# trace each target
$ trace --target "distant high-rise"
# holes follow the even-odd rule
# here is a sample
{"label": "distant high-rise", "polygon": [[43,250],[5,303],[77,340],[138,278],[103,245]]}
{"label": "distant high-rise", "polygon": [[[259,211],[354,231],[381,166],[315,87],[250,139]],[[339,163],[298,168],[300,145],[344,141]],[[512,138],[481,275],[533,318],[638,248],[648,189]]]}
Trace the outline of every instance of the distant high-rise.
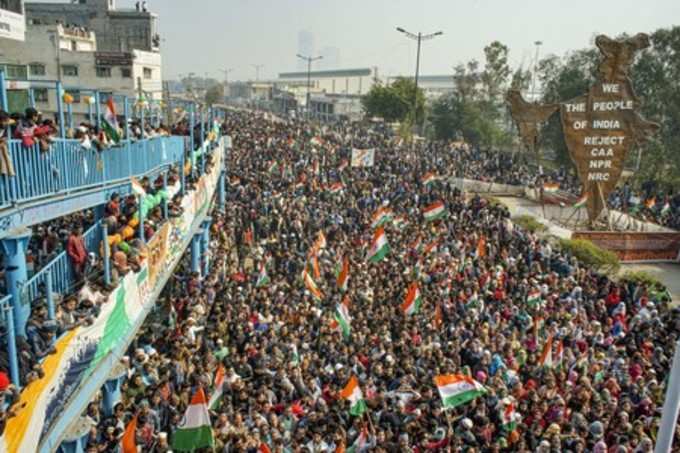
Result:
{"label": "distant high-rise", "polygon": [[336,47],[331,46],[327,46],[322,48],[319,54],[323,56],[323,59],[319,61],[318,69],[324,69],[331,70],[340,68],[341,66],[340,49]]}
{"label": "distant high-rise", "polygon": [[[305,56],[313,57],[315,52],[315,41],[313,33],[309,31],[305,30],[301,30],[298,34],[298,53]],[[306,70],[307,68],[306,63],[302,60],[296,57],[298,70]]]}

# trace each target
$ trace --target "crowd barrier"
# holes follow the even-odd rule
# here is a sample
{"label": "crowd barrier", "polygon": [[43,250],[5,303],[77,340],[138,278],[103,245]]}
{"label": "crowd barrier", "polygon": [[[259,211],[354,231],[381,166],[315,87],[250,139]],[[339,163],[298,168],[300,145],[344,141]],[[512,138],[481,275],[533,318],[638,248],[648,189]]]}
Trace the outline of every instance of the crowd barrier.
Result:
{"label": "crowd barrier", "polygon": [[214,165],[209,173],[204,174],[197,183],[195,189],[187,193],[182,200],[183,215],[168,220],[147,244],[147,259],[138,273],[129,272],[108,296],[108,300],[102,305],[101,312],[92,325],[78,327],[61,337],[55,344],[56,352],[46,358],[44,365],[45,375],[25,387],[22,392],[20,404],[26,405],[16,416],[8,420],[4,433],[0,440],[0,451],[12,453],[27,451],[54,451],[59,445],[69,425],[82,411],[93,393],[99,389],[108,376],[108,372],[119,360],[151,308],[160,292],[182,256],[189,242],[198,230],[206,215],[221,174],[224,142],[214,150]]}

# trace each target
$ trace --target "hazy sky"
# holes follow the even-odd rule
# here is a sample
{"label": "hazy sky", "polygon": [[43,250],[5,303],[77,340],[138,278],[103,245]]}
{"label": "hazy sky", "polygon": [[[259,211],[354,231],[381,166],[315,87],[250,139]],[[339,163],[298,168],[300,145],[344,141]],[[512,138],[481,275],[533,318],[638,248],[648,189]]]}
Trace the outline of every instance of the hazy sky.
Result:
{"label": "hazy sky", "polygon": [[[396,31],[396,25],[414,32],[444,31],[444,35],[422,44],[421,74],[449,74],[453,65],[476,58],[483,61],[483,47],[495,39],[509,46],[511,65],[529,67],[533,60],[535,40],[542,40],[541,55],[553,53],[561,55],[567,51],[592,45],[594,35],[645,32],[680,24],[680,0],[347,0],[148,0],[149,9],[159,14],[159,23],[163,44],[164,79],[191,72],[201,75],[207,72],[212,77],[223,77],[220,68],[235,68],[229,79],[252,79],[256,76],[252,64],[264,64],[260,78],[274,78],[278,73],[297,69],[298,31],[307,30],[313,33],[317,52],[328,46],[340,48],[342,68],[378,66],[381,75],[412,74],[415,66],[415,44]],[[134,0],[117,0],[119,7],[134,6]]]}

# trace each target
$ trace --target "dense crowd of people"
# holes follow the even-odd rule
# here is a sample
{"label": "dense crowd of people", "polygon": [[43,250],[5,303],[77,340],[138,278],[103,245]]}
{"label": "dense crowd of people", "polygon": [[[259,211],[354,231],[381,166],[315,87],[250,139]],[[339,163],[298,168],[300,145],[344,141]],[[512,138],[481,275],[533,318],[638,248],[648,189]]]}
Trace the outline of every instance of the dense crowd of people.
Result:
{"label": "dense crowd of people", "polygon": [[[117,452],[129,428],[139,452],[169,452],[193,395],[201,389],[211,398],[210,417],[214,446],[195,451],[248,452],[315,452],[535,451],[651,452],[656,437],[673,348],[680,332],[680,310],[671,307],[665,289],[626,281],[617,282],[588,268],[549,241],[513,225],[506,208],[471,194],[461,193],[440,175],[456,174],[460,164],[451,150],[434,147],[423,153],[399,146],[389,133],[349,123],[320,128],[299,121],[273,122],[251,113],[230,113],[223,127],[234,140],[228,163],[230,185],[225,213],[213,212],[209,275],[190,272],[188,257],[174,274],[159,301],[159,309],[147,319],[123,363],[128,369],[120,401],[109,416],[102,414],[99,400],[92,401],[85,416],[91,427],[87,452]],[[433,380],[436,375],[460,375],[476,381],[484,389],[476,398],[445,411]],[[356,376],[367,410],[354,416],[340,391]],[[376,149],[375,166],[354,168],[349,165],[351,147]],[[383,259],[367,260],[376,228],[383,228],[390,249]],[[423,300],[415,309],[404,311],[403,303],[415,284]],[[446,214],[426,222],[422,210],[442,201]],[[340,324],[334,312],[347,313]]]}
{"label": "dense crowd of people", "polygon": [[[65,294],[53,293],[54,315],[49,313],[45,284],[40,285],[36,299],[24,301],[32,306],[26,328],[26,336],[16,336],[19,381],[23,387],[44,374],[42,366],[43,359],[54,352],[54,340],[74,327],[91,324],[97,316],[110,291],[126,273],[138,270],[146,255],[145,242],[151,238],[166,219],[163,200],[167,200],[167,217],[176,217],[182,214],[182,195],[179,191],[180,168],[173,166],[166,171],[167,188],[164,188],[164,177],[162,173],[153,178],[143,177],[138,180],[137,192],[124,195],[114,193],[101,209],[92,209],[60,217],[34,227],[26,252],[28,279],[64,251],[75,278]],[[9,135],[44,139],[54,132],[49,124],[40,120],[36,112],[29,109],[24,116],[10,122],[10,116],[0,112],[0,133],[9,131]],[[19,390],[10,383],[8,349],[3,345],[0,349],[0,434],[4,429],[5,421],[16,413]],[[97,219],[107,226],[110,263],[110,284],[105,282],[102,250],[89,249],[83,234]],[[192,190],[199,176],[198,168],[192,168],[189,159],[184,169],[186,189]],[[167,133],[164,128],[154,129],[149,126],[146,130],[146,137]],[[131,134],[140,139],[139,123],[135,120],[131,124]],[[0,338],[4,344],[5,336],[4,327],[0,327]],[[139,224],[139,212],[143,210],[143,228]],[[23,129],[28,125],[35,129],[30,134]],[[208,153],[205,160],[209,166],[212,158]],[[181,128],[188,121],[182,120],[176,127]],[[4,274],[4,265],[0,265],[0,275]],[[43,127],[47,128],[44,133],[35,131]],[[0,286],[6,283],[3,277]],[[197,138],[196,147],[201,146]]]}

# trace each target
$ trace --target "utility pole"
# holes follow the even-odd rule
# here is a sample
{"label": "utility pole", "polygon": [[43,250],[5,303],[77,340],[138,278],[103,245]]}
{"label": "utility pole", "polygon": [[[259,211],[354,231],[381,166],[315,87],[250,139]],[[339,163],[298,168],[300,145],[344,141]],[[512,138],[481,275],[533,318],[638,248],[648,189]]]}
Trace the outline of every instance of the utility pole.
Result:
{"label": "utility pole", "polygon": [[417,52],[415,76],[415,87],[413,97],[412,114],[415,128],[418,132],[417,117],[417,99],[419,76],[419,70],[421,47],[421,42],[425,40],[430,40],[443,34],[442,30],[434,33],[426,34],[419,32],[417,34],[409,32],[399,26],[395,29],[407,37],[416,41],[417,41]]}
{"label": "utility pole", "polygon": [[224,95],[225,99],[228,95],[229,87],[228,77],[228,74],[234,70],[234,68],[230,68],[221,70],[224,74]]}
{"label": "utility pole", "polygon": [[535,94],[535,86],[538,64],[539,52],[541,44],[542,46],[542,41],[538,40],[534,42],[536,49],[535,54],[534,65],[532,73],[531,90],[532,101],[536,102],[537,100]]}
{"label": "utility pole", "polygon": [[260,69],[264,68],[264,64],[252,64],[251,66],[255,69],[256,73],[256,76],[255,81],[259,81],[259,77]]}
{"label": "utility pole", "polygon": [[304,56],[300,54],[297,54],[297,57],[307,62],[307,82],[306,105],[306,117],[309,121],[310,113],[310,98],[311,76],[311,62],[319,60],[323,58],[323,56],[309,57],[311,56]]}

